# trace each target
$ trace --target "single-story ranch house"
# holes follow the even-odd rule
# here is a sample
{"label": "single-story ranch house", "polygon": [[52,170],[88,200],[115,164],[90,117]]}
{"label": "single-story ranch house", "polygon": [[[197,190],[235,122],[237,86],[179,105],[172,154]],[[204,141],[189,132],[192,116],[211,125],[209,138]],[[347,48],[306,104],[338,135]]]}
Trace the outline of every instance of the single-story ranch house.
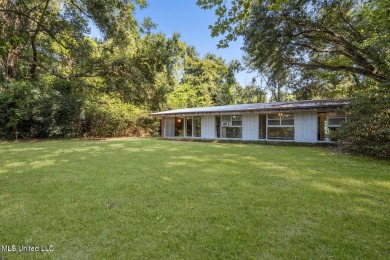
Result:
{"label": "single-story ranch house", "polygon": [[319,142],[329,142],[328,134],[341,126],[348,119],[341,110],[350,103],[349,99],[326,99],[324,100],[310,100],[285,102],[261,103],[208,107],[181,109],[155,113],[151,115],[161,117],[162,121],[162,137],[166,138],[219,139],[225,140],[276,141],[286,141],[314,143]]}

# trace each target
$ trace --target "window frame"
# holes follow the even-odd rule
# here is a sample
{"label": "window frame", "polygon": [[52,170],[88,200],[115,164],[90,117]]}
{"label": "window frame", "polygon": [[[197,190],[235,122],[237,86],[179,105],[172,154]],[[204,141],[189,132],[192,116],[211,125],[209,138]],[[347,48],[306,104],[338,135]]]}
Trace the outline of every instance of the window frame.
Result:
{"label": "window frame", "polygon": [[[217,127],[218,124],[216,122],[216,135],[218,139],[222,139],[229,140],[229,139],[236,140],[242,140],[242,134],[243,136],[242,130],[243,126],[242,125],[242,115],[240,114],[224,114],[215,116],[216,121],[218,116],[220,119],[219,129],[220,137],[218,137],[217,132],[218,134]],[[241,130],[241,137],[223,137],[223,128],[240,128]],[[239,120],[233,120],[233,117],[238,117],[241,119]],[[240,122],[240,124],[233,125],[233,122]],[[230,117],[229,121],[224,120],[224,117],[226,120],[226,117]],[[223,125],[223,123],[228,123],[227,125]]]}
{"label": "window frame", "polygon": [[[335,131],[335,129],[342,127],[342,125],[352,119],[346,115],[348,114],[344,112],[332,111],[334,112],[318,112],[317,115],[320,113],[326,113],[326,123],[324,131],[324,140],[319,140],[318,138],[317,142],[334,142],[334,140],[331,140],[329,137],[331,131]],[[344,119],[344,122],[343,122],[339,124],[330,124],[330,120],[333,119]],[[331,116],[331,114],[333,114],[336,116]]]}
{"label": "window frame", "polygon": [[[258,140],[269,141],[295,141],[295,113],[285,113],[279,112],[281,113],[276,113],[258,114],[258,129],[259,131],[258,136]],[[293,132],[294,132],[292,139],[270,138],[269,135],[269,128],[293,128]],[[261,138],[260,137],[260,126],[261,122],[260,118],[261,116],[265,116],[266,117],[265,122],[265,139]],[[294,124],[283,124],[283,118],[285,121],[289,120],[293,120]],[[274,122],[280,122],[277,124],[269,124],[270,120]]]}
{"label": "window frame", "polygon": [[[348,121],[348,118],[346,114],[345,113],[329,112],[327,114],[327,125],[328,129],[331,128],[339,128],[345,123]],[[344,122],[340,124],[330,124],[330,120],[332,119],[344,119]],[[337,116],[330,116],[330,114],[334,114]],[[339,116],[342,114],[343,114],[343,116]]]}
{"label": "window frame", "polygon": [[[202,138],[202,120],[201,116],[175,116],[175,133],[174,137],[179,138]],[[183,134],[184,135],[176,135],[176,122],[179,118],[180,119],[183,121],[183,128],[181,129]],[[196,119],[194,118],[199,118],[200,128],[199,127],[200,136],[196,136],[196,128],[195,123]],[[191,136],[187,135],[187,120],[190,119],[191,121]]]}

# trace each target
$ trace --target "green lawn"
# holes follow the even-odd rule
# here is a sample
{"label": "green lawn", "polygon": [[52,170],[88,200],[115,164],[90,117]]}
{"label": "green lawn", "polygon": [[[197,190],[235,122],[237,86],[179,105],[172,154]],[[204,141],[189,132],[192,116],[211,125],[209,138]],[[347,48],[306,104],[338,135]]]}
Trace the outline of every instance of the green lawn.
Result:
{"label": "green lawn", "polygon": [[390,259],[390,162],[335,153],[325,148],[307,147],[165,141],[152,139],[130,138],[105,141],[85,141],[69,140],[22,143],[0,142],[0,245],[53,245],[55,251],[34,253],[16,252],[0,252],[0,259],[38,258],[67,259],[226,259],[232,258],[249,259],[299,258],[310,259]]}

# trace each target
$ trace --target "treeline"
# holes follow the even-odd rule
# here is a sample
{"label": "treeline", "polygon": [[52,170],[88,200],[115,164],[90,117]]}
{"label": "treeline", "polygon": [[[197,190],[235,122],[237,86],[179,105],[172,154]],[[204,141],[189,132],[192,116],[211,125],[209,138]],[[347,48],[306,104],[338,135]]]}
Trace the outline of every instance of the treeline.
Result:
{"label": "treeline", "polygon": [[[159,133],[159,122],[147,115],[151,112],[185,107],[206,106],[250,102],[265,101],[265,91],[254,85],[243,89],[235,79],[235,73],[243,69],[238,61],[226,62],[220,57],[209,53],[201,57],[194,48],[181,41],[178,33],[169,38],[163,34],[152,33],[156,26],[149,18],[141,24],[134,19],[134,9],[146,7],[145,1],[68,1],[64,0],[50,1],[16,1],[4,0],[0,4],[0,138],[4,139],[84,136],[89,137],[105,137],[143,135],[154,135]],[[91,23],[95,24],[102,33],[102,39],[95,39],[88,36],[88,28]]]}

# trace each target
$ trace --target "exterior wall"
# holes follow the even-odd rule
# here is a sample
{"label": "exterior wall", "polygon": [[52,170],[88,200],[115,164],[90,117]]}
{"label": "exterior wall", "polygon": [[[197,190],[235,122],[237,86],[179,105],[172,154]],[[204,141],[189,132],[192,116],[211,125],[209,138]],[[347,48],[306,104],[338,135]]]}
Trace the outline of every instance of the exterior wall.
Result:
{"label": "exterior wall", "polygon": [[294,120],[295,128],[295,142],[302,142],[313,143],[318,141],[318,125],[317,112],[313,112],[309,111],[310,112],[297,112],[296,111]]}
{"label": "exterior wall", "polygon": [[166,117],[165,120],[165,125],[164,123],[165,128],[164,137],[174,137],[175,133],[175,118],[173,117]]}
{"label": "exterior wall", "polygon": [[257,114],[243,114],[242,117],[242,139],[245,140],[258,140],[259,138],[259,115]]}
{"label": "exterior wall", "polygon": [[215,120],[215,116],[210,115],[206,115],[201,117],[201,138],[210,139],[215,139],[216,137]]}
{"label": "exterior wall", "polygon": [[[294,112],[294,119],[295,131],[294,138],[295,138],[294,142],[300,142],[313,143],[318,142],[318,116],[317,112],[313,111],[308,111],[306,112]],[[242,114],[242,140],[259,140],[259,113],[254,113],[252,114]],[[216,139],[215,119],[215,115],[205,115],[201,117],[201,138],[208,139]],[[164,117],[163,121],[164,125],[164,137],[171,138],[169,137],[174,137],[175,131],[175,117]]]}

